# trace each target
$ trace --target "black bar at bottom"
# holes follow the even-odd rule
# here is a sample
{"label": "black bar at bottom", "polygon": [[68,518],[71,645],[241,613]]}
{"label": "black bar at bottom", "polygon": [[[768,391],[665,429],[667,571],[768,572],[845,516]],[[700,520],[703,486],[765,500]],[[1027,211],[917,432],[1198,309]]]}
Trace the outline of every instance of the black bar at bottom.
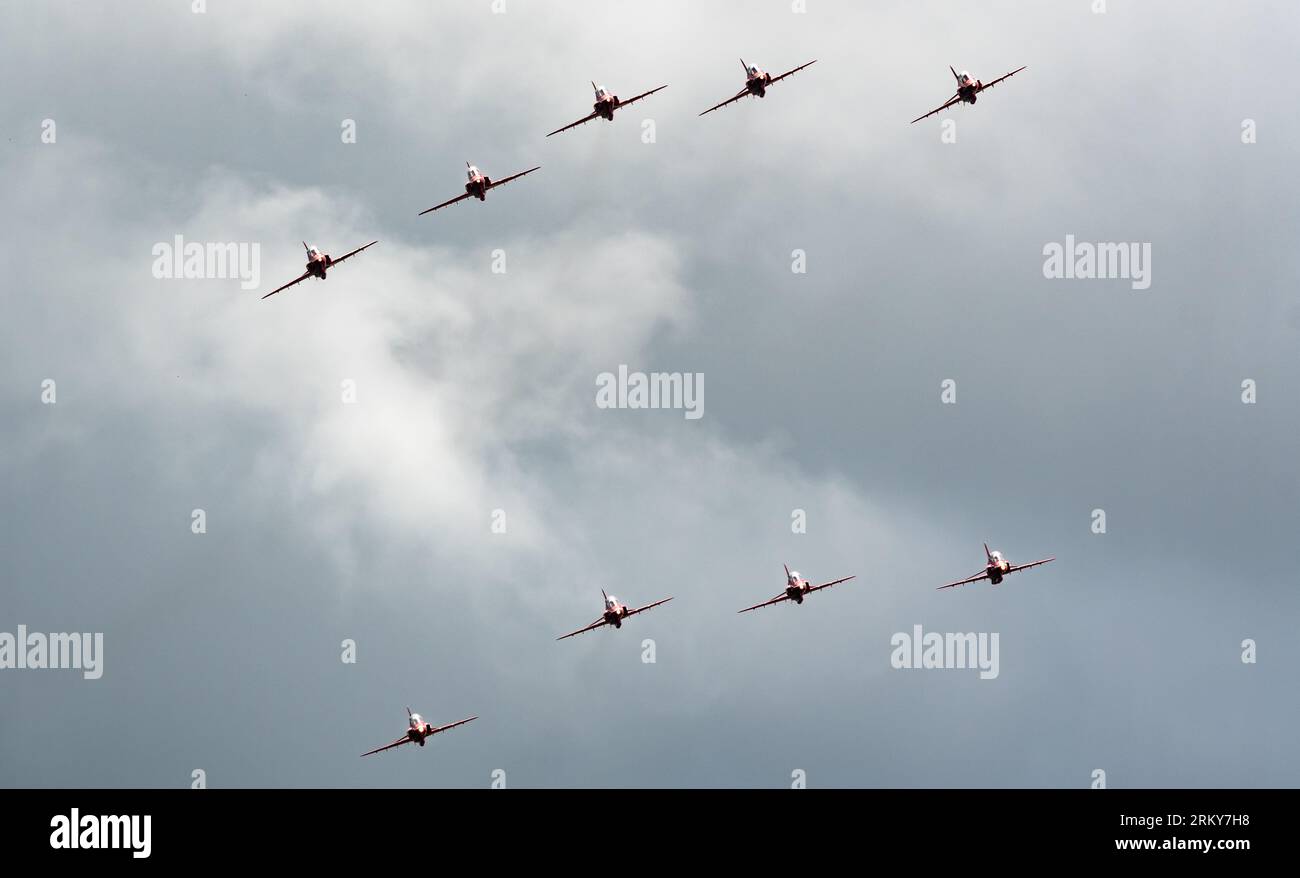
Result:
{"label": "black bar at bottom", "polygon": [[536,790],[425,791],[342,790],[0,790],[0,833],[6,853],[81,862],[142,859],[190,864],[258,861],[285,855],[301,865],[337,865],[337,857],[385,855],[385,868],[420,867],[447,856],[489,858],[493,866],[567,867],[623,860],[642,866],[649,862],[753,861],[767,867],[783,860],[856,851],[855,857],[914,851],[930,862],[995,855],[1007,861],[1126,859],[1182,865],[1194,859],[1223,866],[1257,854],[1282,855],[1298,793],[1292,790],[841,790],[719,791],[628,790],[582,791]]}

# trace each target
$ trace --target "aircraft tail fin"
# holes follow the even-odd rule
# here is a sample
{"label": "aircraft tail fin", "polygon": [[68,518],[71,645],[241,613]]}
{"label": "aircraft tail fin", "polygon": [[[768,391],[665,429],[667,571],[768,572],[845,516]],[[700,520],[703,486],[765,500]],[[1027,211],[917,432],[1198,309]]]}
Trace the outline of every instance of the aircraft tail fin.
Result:
{"label": "aircraft tail fin", "polygon": [[986,541],[983,545],[986,553],[986,557],[989,562],[993,561],[992,560],[992,554],[988,547]]}
{"label": "aircraft tail fin", "polygon": [[954,68],[950,64],[950,70],[953,75],[955,80],[960,84],[960,76],[956,72]]}

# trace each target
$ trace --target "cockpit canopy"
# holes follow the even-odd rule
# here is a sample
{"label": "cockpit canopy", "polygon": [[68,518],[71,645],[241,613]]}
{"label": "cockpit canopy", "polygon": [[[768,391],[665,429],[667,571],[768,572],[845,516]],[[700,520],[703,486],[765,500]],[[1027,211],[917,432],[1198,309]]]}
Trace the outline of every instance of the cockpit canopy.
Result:
{"label": "cockpit canopy", "polygon": [[959,75],[959,79],[964,83],[969,82],[971,78],[970,74],[966,71],[962,71]]}
{"label": "cockpit canopy", "polygon": [[470,165],[467,170],[467,178],[472,181],[479,173],[477,167]]}
{"label": "cockpit canopy", "polygon": [[759,69],[755,66],[750,66],[748,70],[750,76],[757,76],[759,73]]}
{"label": "cockpit canopy", "polygon": [[792,582],[798,582],[801,577],[798,571],[791,571],[789,574],[789,580]]}
{"label": "cockpit canopy", "polygon": [[420,726],[423,722],[422,717],[418,713],[414,713],[410,715],[410,724],[412,727],[416,727]]}

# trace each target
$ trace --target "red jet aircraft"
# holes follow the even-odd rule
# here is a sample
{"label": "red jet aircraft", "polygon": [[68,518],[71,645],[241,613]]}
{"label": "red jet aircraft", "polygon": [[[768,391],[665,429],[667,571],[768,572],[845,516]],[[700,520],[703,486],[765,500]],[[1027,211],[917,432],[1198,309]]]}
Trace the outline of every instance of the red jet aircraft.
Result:
{"label": "red jet aircraft", "polygon": [[815,59],[778,76],[774,77],[756,66],[748,66],[743,58],[739,60],[746,72],[746,78],[745,88],[732,97],[699,114],[701,116],[726,106],[746,96],[751,95],[761,98],[765,97],[766,90],[769,86],[817,62]]}
{"label": "red jet aircraft", "polygon": [[622,108],[651,95],[668,86],[664,85],[646,92],[624,101],[620,100],[618,96],[610,93],[602,86],[597,86],[593,80],[592,85],[595,92],[595,103],[591,114],[562,128],[549,133],[547,137],[566,131],[599,117],[612,122],[615,110]]}
{"label": "red jet aircraft", "polygon": [[359,253],[378,242],[373,241],[336,259],[326,254],[319,253],[318,249],[303,242],[307,254],[308,260],[304,274],[292,281],[261,297],[263,299],[267,298],[296,284],[312,276],[325,281],[328,269]]}
{"label": "red jet aircraft", "polygon": [[607,595],[602,588],[605,607],[605,611],[599,619],[585,627],[557,638],[558,641],[607,625],[612,625],[617,628],[621,628],[623,619],[651,609],[674,599],[670,597],[636,609],[629,609],[624,605],[620,604],[614,596]]}
{"label": "red jet aircraft", "polygon": [[526,171],[515,174],[501,180],[495,181],[484,175],[474,166],[466,162],[468,180],[465,186],[466,193],[420,212],[420,216],[454,204],[471,197],[475,197],[484,202],[488,191],[539,169],[540,165]]}
{"label": "red jet aircraft", "polygon": [[1007,79],[1026,68],[1024,66],[988,83],[972,79],[969,73],[964,71],[959,74],[950,66],[958,86],[956,94],[941,106],[913,120],[912,124],[949,108],[959,103],[975,104],[979,93]]}
{"label": "red jet aircraft", "polygon": [[807,594],[844,582],[854,579],[854,575],[812,587],[808,580],[802,579],[797,571],[793,572],[786,566],[787,585],[783,593],[765,602],[737,611],[742,613],[771,605],[782,601],[791,600],[800,605]]}
{"label": "red jet aircraft", "polygon": [[361,756],[371,755],[408,743],[414,742],[423,747],[427,738],[433,735],[464,724],[478,718],[474,716],[445,726],[437,727],[423,720],[419,714],[412,713],[408,705],[406,709],[409,717],[409,725],[406,735],[392,743],[361,754]]}
{"label": "red jet aircraft", "polygon": [[999,584],[1005,575],[1051,562],[1056,559],[1052,557],[1021,565],[1013,565],[998,551],[990,551],[986,542],[984,545],[987,561],[985,569],[977,574],[962,580],[938,587],[938,589],[945,589],[972,583],[988,578],[993,585]]}

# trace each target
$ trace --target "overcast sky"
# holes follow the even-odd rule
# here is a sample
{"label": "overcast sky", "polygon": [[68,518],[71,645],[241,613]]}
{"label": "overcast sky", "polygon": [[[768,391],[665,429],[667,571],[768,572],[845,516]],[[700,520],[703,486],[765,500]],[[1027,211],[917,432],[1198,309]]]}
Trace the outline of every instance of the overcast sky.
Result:
{"label": "overcast sky", "polygon": [[[103,678],[68,670],[0,670],[0,785],[185,787],[199,768],[210,786],[488,786],[499,768],[510,786],[788,786],[800,770],[810,786],[1089,786],[1100,768],[1110,787],[1300,785],[1295,692],[1300,323],[1294,64],[1300,14],[1294,3],[1191,4],[1162,0],[1015,2],[791,2],[537,2],[346,3],[138,2],[127,5],[4,2],[0,42],[0,303],[0,632],[103,632]],[[630,369],[704,374],[703,415],[596,407],[597,375]],[[1149,243],[1153,284],[1044,278],[1044,246],[1067,240]],[[924,631],[998,633],[1001,671],[893,669],[891,636]],[[156,280],[153,247],[184,240],[259,244],[260,287],[234,279]],[[1016,561],[1059,559],[1000,584],[934,589],[981,568],[984,540]],[[476,200],[420,218],[416,213],[462,191],[466,160],[497,178],[540,164],[543,170]],[[985,80],[1028,66],[969,106],[908,125],[953,93],[949,64]],[[626,97],[666,83],[670,87],[616,116],[545,138],[591,110],[591,79]],[[302,273],[304,239],[335,255],[381,240],[345,265],[263,302],[259,295]],[[417,747],[357,758],[403,733],[406,704],[436,723],[481,718]],[[738,57],[777,73],[818,60],[768,93],[698,118],[744,83]],[[674,602],[612,628],[554,641],[599,616],[602,587],[635,607],[672,594]],[[735,615],[783,588],[783,562],[817,582],[858,575],[804,602]]]}

